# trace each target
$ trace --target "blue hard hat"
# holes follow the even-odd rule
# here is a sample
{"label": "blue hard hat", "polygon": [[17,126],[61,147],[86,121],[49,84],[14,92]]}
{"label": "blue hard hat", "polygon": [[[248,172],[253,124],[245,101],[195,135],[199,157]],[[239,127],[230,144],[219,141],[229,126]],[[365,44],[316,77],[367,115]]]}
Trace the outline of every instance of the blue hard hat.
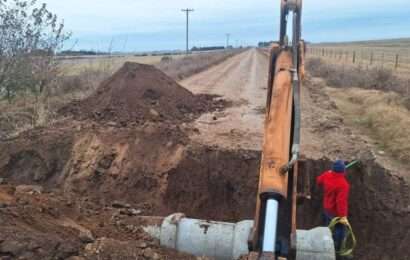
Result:
{"label": "blue hard hat", "polygon": [[334,172],[339,173],[345,173],[346,169],[346,167],[344,161],[340,160],[336,160],[333,164],[332,169]]}

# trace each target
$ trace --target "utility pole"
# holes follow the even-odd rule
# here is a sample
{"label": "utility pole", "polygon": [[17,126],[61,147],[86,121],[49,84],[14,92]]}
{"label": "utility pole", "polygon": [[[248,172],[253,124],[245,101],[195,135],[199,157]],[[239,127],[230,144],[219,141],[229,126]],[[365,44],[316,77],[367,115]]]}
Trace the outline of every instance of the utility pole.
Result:
{"label": "utility pole", "polygon": [[226,36],[226,47],[228,50],[229,45],[230,33],[227,33]]}
{"label": "utility pole", "polygon": [[189,13],[194,11],[194,9],[190,9],[186,8],[188,9],[182,9],[181,11],[186,13],[186,53],[188,56],[189,52]]}

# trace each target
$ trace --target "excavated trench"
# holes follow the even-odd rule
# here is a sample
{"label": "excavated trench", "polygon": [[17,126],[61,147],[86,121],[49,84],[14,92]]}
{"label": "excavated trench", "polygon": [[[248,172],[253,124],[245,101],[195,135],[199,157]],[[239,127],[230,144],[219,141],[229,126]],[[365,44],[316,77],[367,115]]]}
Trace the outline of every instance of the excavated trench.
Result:
{"label": "excavated trench", "polygon": [[203,147],[197,150],[188,152],[183,160],[179,163],[177,167],[171,170],[168,175],[168,184],[163,203],[167,204],[172,212],[183,212],[189,217],[222,221],[234,221],[253,218],[257,193],[259,161],[260,153],[255,151],[244,150],[230,151],[224,151]]}
{"label": "excavated trench", "polygon": [[[0,144],[0,177],[14,185],[25,184],[41,185],[47,190],[59,188],[74,201],[80,200],[95,203],[94,214],[81,209],[82,215],[75,215],[79,219],[87,219],[110,208],[115,199],[141,210],[147,216],[166,216],[171,213],[182,212],[189,217],[233,222],[253,218],[257,193],[260,158],[260,152],[243,150],[232,151],[192,144],[182,127],[182,122],[191,120],[202,112],[210,110],[214,105],[182,89],[161,73],[145,66],[128,64],[111,79],[102,85],[93,102],[86,102],[69,106],[64,113],[77,115],[82,122],[67,121],[48,129],[40,129]],[[406,181],[394,175],[373,161],[367,161],[349,171],[348,178],[351,184],[350,209],[349,218],[358,239],[358,247],[355,253],[357,259],[408,259],[410,249],[407,245],[410,238],[410,188]],[[298,228],[309,229],[321,224],[321,192],[314,184],[310,185],[311,198],[298,206]],[[327,159],[317,160],[306,159],[300,166],[300,174],[308,173],[313,184],[316,176],[330,167],[331,161]],[[192,105],[191,109],[179,109],[181,100]],[[82,108],[89,112],[93,111],[88,119],[82,117]],[[123,119],[122,106],[129,108],[127,118]],[[153,85],[162,98],[158,100],[158,96],[152,94]],[[39,229],[38,234],[47,234],[51,229]],[[10,226],[0,224],[0,234]],[[16,218],[26,221],[25,217],[15,214]],[[89,109],[89,104],[94,104],[93,109]],[[112,115],[107,118],[100,115]],[[63,207],[58,203],[54,207]],[[134,114],[135,110],[143,112]],[[143,95],[147,91],[151,95]],[[165,102],[167,106],[160,106]]]}
{"label": "excavated trench", "polygon": [[[402,178],[393,175],[374,161],[362,162],[360,166],[350,169],[348,173],[348,179],[351,185],[349,204],[349,220],[354,230],[358,243],[354,256],[358,259],[407,259],[410,254],[410,249],[407,245],[410,237],[410,188],[408,183]],[[298,207],[298,214],[299,228],[310,228],[321,224],[321,191],[312,184],[312,201],[306,201]],[[301,172],[309,172],[311,175],[311,180],[314,184],[314,176],[324,170],[330,168],[331,163],[328,159],[323,159],[318,161],[312,160],[306,160],[301,166]]]}
{"label": "excavated trench", "polygon": [[[133,168],[137,170],[124,177],[110,177],[111,166],[103,173],[98,173],[100,177],[98,186],[94,181],[87,180],[88,186],[81,190],[78,196],[94,197],[102,200],[105,205],[114,199],[122,199],[136,207],[142,208],[148,215],[163,216],[177,212],[183,212],[189,217],[204,219],[235,222],[246,219],[253,219],[257,192],[260,157],[260,152],[245,150],[232,151],[195,145],[188,145],[178,161],[164,172],[151,172],[145,167],[138,168],[140,163],[145,163],[144,159],[130,158],[134,163]],[[358,246],[355,252],[356,259],[407,259],[410,249],[407,245],[410,238],[410,188],[404,179],[394,175],[373,161],[367,161],[354,168],[349,170],[348,177],[351,187],[349,210],[349,218],[357,238]],[[310,177],[312,198],[298,205],[298,229],[308,229],[321,225],[321,191],[314,184],[315,177],[332,165],[329,159],[315,160],[305,159],[300,166],[300,175],[308,173]],[[17,184],[29,184],[33,181],[27,182],[27,176],[37,173],[40,166],[49,164],[48,159],[26,153],[23,160],[13,163],[15,159],[12,155],[7,166],[2,169],[3,175]],[[152,159],[149,164],[163,163],[164,159],[170,157],[170,151],[155,154],[160,156]],[[35,178],[34,183],[42,184],[43,178]],[[67,161],[65,168],[72,163],[72,159]],[[164,144],[156,143],[156,147],[164,147]],[[106,160],[106,156],[100,156],[102,161]],[[17,174],[24,168],[23,175]],[[152,150],[161,150],[151,146]],[[131,150],[133,155],[139,153]],[[114,154],[112,160],[119,156]],[[96,164],[101,165],[97,159]]]}
{"label": "excavated trench", "polygon": [[[168,188],[166,195],[166,201],[174,211],[183,212],[192,217],[207,219],[229,221],[236,221],[253,218],[256,192],[258,182],[259,160],[259,153],[248,151],[209,151],[189,154],[169,175]],[[358,246],[355,252],[356,259],[406,259],[410,253],[410,249],[407,245],[410,237],[410,188],[404,179],[393,175],[374,161],[368,161],[348,171],[348,179],[351,184],[351,191],[349,201],[349,219],[353,227],[358,242]],[[308,229],[322,225],[321,190],[314,185],[315,177],[322,172],[331,167],[331,161],[327,159],[315,160],[306,159],[300,164],[300,172],[309,174],[310,178],[312,199],[303,201],[298,207],[298,229]]]}

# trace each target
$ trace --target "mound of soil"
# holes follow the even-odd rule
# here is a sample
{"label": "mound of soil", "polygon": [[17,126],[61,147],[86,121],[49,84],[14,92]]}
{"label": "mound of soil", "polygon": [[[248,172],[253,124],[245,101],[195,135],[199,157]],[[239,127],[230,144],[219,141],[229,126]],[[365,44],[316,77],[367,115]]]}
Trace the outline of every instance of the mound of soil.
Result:
{"label": "mound of soil", "polygon": [[102,207],[91,202],[84,198],[70,198],[58,192],[52,193],[34,193],[29,191],[21,192],[20,186],[0,185],[0,259],[64,259],[75,260],[96,259],[100,260],[123,259],[196,259],[195,257],[159,247],[159,243],[146,234],[139,226],[143,224],[145,218],[140,219],[133,215],[122,214],[125,209],[118,209],[118,202],[116,207]]}
{"label": "mound of soil", "polygon": [[110,78],[102,83],[95,94],[81,101],[72,103],[62,109],[60,112],[66,115],[72,114],[80,118],[92,118],[98,121],[112,121],[124,124],[132,122],[159,121],[169,120],[170,121],[186,121],[194,118],[201,113],[214,109],[223,105],[221,101],[214,101],[215,96],[199,95],[195,95],[188,90],[182,87],[171,78],[153,66],[128,62]]}

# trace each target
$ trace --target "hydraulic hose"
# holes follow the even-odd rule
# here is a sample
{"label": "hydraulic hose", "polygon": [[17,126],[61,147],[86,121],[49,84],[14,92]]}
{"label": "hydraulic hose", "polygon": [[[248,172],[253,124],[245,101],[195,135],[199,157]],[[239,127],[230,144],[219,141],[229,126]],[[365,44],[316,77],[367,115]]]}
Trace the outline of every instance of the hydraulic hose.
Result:
{"label": "hydraulic hose", "polygon": [[284,174],[290,170],[299,158],[300,148],[301,115],[300,100],[300,82],[298,70],[299,66],[299,21],[300,21],[297,11],[293,15],[293,40],[292,44],[293,60],[292,79],[293,101],[293,134],[292,138],[293,142],[291,151],[292,155],[291,159],[288,164],[287,164],[281,168],[281,173]]}
{"label": "hydraulic hose", "polygon": [[292,153],[299,155],[300,137],[301,110],[300,107],[300,89],[299,70],[298,72],[299,64],[299,24],[298,25],[299,17],[299,13],[295,12],[293,16],[293,63],[294,68],[293,77],[293,92],[294,114],[294,123],[293,121],[294,126],[293,133],[293,144]]}
{"label": "hydraulic hose", "polygon": [[[335,253],[340,256],[345,257],[353,256],[353,252],[355,248],[357,243],[356,238],[353,232],[353,230],[350,224],[349,222],[346,226],[347,230],[347,234],[342,242],[341,248]],[[341,217],[335,217],[337,218],[333,218],[329,226],[329,228],[332,232],[333,233],[335,229],[335,225],[340,224]]]}

